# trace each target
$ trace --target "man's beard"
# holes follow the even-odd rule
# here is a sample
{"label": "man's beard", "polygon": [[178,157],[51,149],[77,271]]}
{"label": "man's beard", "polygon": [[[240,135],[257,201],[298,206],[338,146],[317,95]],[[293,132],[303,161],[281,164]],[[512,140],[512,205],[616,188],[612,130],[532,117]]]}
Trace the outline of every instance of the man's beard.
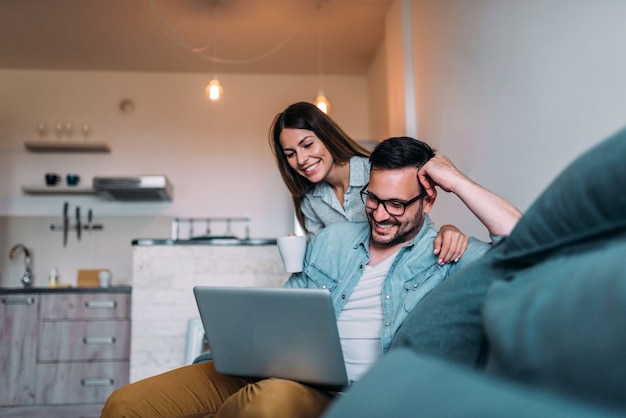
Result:
{"label": "man's beard", "polygon": [[[373,219],[373,213],[367,213],[367,217],[370,225],[370,240],[375,244],[381,246],[391,246],[405,242],[415,237],[422,227],[425,217],[420,206],[420,209],[417,214],[413,219],[401,223],[392,217],[382,222],[378,223]],[[374,224],[386,226],[387,225],[391,227],[390,230],[395,226],[397,227],[395,233],[382,236],[375,232]]]}

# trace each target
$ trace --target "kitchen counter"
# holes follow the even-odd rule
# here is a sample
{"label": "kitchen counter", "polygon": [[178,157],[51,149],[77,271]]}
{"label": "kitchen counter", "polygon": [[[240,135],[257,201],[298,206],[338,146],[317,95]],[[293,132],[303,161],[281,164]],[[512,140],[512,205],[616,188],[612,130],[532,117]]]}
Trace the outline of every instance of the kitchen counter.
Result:
{"label": "kitchen counter", "polygon": [[168,239],[136,239],[132,241],[132,246],[172,246],[187,245],[232,246],[249,246],[272,245],[276,245],[276,238],[250,238],[242,239],[231,237],[199,237],[199,238],[176,240]]}
{"label": "kitchen counter", "polygon": [[4,288],[6,287],[0,287],[0,294],[13,294],[36,293],[131,293],[133,287],[129,286],[114,286],[106,288],[96,287],[34,287],[30,288],[16,287]]}
{"label": "kitchen counter", "polygon": [[275,239],[258,241],[250,240],[235,240],[229,237],[228,241],[215,239],[209,240],[137,240],[133,243],[132,314],[130,373],[131,382],[168,371],[186,365],[185,360],[201,353],[201,348],[192,342],[203,340],[188,337],[194,335],[199,316],[193,292],[193,286],[236,286],[281,287],[290,276],[284,270]]}

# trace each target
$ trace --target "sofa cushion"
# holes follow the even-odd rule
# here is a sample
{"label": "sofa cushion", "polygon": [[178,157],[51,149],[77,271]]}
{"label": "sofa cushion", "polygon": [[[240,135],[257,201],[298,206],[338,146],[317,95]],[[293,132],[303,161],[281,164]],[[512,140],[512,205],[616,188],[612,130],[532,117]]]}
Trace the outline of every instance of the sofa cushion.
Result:
{"label": "sofa cushion", "polygon": [[482,327],[482,309],[485,293],[494,281],[503,277],[507,274],[496,261],[492,250],[479,259],[449,277],[425,296],[413,309],[399,329],[392,343],[391,350],[404,347],[408,347],[419,353],[442,357],[455,362],[472,366],[482,366],[484,362],[485,337]]}
{"label": "sofa cushion", "polygon": [[396,418],[412,418],[422,416],[432,418],[462,417],[467,418],[518,418],[539,417],[562,418],[615,418],[623,415],[604,409],[597,409],[576,400],[555,396],[538,389],[528,388],[491,377],[432,358],[417,355],[410,350],[395,350],[378,363],[358,382],[352,385],[344,395],[337,398],[325,413],[324,418],[344,418],[348,417],[369,418],[391,417]]}
{"label": "sofa cushion", "polygon": [[598,239],[574,246],[544,262],[516,272],[510,282],[496,282],[487,294],[484,307],[484,323],[490,345],[490,353],[487,370],[492,373],[537,387],[548,388],[594,402],[621,408],[626,411],[626,233],[610,240]]}
{"label": "sofa cushion", "polygon": [[605,236],[618,230],[626,228],[626,153],[626,129],[623,129],[585,153],[569,165],[535,201],[511,233],[503,250],[504,260],[528,265],[549,257],[554,250],[586,240]]}
{"label": "sofa cushion", "polygon": [[626,254],[626,177],[626,128],[597,145],[570,164],[539,197],[516,226],[497,255],[507,272],[506,282],[496,281],[485,299],[484,322],[490,347],[489,370],[504,376],[531,384],[550,388],[603,403],[609,402],[626,410],[626,274],[623,261]]}

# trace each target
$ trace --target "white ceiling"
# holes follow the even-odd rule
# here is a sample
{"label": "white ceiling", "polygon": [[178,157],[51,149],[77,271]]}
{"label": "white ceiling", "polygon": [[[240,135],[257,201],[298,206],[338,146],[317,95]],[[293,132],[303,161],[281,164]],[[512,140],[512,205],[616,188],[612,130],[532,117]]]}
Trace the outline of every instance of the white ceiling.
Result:
{"label": "white ceiling", "polygon": [[[0,0],[0,69],[132,71],[282,74],[318,74],[319,11],[324,29],[323,48],[323,74],[365,74],[374,55],[383,38],[385,16],[391,0]],[[216,56],[220,62],[214,63],[209,56]]]}

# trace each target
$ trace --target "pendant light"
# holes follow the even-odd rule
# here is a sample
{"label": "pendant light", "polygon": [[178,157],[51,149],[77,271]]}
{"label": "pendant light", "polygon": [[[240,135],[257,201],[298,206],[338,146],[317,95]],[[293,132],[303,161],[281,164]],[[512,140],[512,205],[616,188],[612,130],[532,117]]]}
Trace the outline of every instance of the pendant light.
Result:
{"label": "pendant light", "polygon": [[323,83],[323,17],[322,13],[321,0],[318,3],[318,62],[319,84],[320,87],[318,91],[318,94],[314,102],[314,103],[320,110],[326,114],[329,114],[330,110],[330,103],[326,97],[324,91],[322,87]]}
{"label": "pendant light", "polygon": [[213,25],[212,30],[213,34],[212,38],[213,50],[213,57],[212,61],[213,73],[211,79],[209,83],[205,88],[205,92],[207,99],[213,102],[217,102],[222,98],[223,94],[223,88],[217,77],[215,73],[215,63],[217,54],[217,39],[216,35],[217,17],[217,5],[218,1],[215,0],[213,6]]}
{"label": "pendant light", "polygon": [[223,94],[223,88],[215,74],[214,74],[210,82],[206,87],[205,92],[207,99],[208,99],[214,102],[218,101],[222,98]]}
{"label": "pendant light", "polygon": [[318,92],[318,95],[314,103],[320,110],[326,114],[329,114],[330,108],[330,103],[326,97],[325,96],[324,91],[320,89]]}

